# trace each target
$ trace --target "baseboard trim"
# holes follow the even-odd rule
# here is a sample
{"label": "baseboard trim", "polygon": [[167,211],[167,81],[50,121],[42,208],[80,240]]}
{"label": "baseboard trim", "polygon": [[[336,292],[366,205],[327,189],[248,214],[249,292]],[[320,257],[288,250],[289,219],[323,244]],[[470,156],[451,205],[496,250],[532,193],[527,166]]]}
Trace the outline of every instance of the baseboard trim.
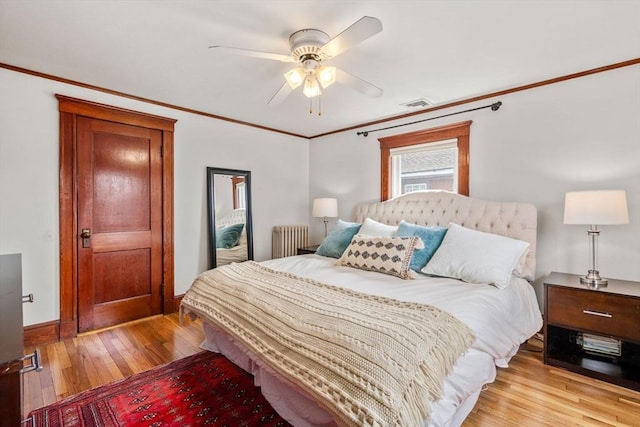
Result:
{"label": "baseboard trim", "polygon": [[175,312],[179,311],[180,305],[182,300],[184,296],[184,294],[179,294],[181,295],[175,295],[174,298],[174,312]]}
{"label": "baseboard trim", "polygon": [[32,325],[24,327],[23,337],[24,347],[30,347],[52,343],[56,342],[60,340],[60,321],[58,320]]}
{"label": "baseboard trim", "polygon": [[[23,328],[23,337],[24,347],[32,347],[40,345],[44,345],[57,342],[62,339],[75,337],[77,334],[73,328],[66,327],[61,324],[60,320],[55,320],[53,321],[30,325]],[[173,301],[173,312],[179,311],[180,304],[185,294],[175,295]],[[68,322],[70,327],[75,327],[75,322]]]}

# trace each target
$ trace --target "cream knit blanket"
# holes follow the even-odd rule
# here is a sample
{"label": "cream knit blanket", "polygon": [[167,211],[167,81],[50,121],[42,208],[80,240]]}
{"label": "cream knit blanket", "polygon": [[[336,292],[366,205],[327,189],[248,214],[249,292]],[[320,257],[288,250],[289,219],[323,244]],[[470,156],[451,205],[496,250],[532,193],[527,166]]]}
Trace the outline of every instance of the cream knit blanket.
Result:
{"label": "cream knit blanket", "polygon": [[277,373],[303,389],[328,411],[340,426],[420,426],[430,418],[430,402],[440,398],[444,379],[460,355],[466,351],[474,340],[474,334],[467,326],[446,312],[431,306],[360,293],[274,270],[250,261],[244,263],[227,265],[201,274],[183,298],[180,309],[184,313],[193,313],[212,322],[243,343]]}

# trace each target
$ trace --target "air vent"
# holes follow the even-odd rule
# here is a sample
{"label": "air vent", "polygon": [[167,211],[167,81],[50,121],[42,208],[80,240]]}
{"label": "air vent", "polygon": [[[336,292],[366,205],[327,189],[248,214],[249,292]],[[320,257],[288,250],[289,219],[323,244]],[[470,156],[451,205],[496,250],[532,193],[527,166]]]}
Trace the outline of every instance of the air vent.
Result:
{"label": "air vent", "polygon": [[429,106],[433,104],[432,102],[425,98],[421,98],[419,99],[400,104],[402,106],[404,106],[410,108],[421,108]]}

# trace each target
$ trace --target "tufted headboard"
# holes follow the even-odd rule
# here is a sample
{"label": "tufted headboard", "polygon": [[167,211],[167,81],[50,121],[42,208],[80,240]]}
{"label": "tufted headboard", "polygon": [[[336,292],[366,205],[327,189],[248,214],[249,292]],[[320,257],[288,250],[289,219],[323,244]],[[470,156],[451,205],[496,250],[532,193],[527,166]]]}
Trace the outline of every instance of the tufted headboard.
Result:
{"label": "tufted headboard", "polygon": [[216,220],[216,227],[228,226],[229,225],[244,223],[246,222],[246,218],[245,209],[236,209]]}
{"label": "tufted headboard", "polygon": [[386,224],[397,225],[402,220],[424,226],[446,226],[451,222],[472,229],[492,233],[525,241],[530,244],[529,250],[523,270],[523,277],[531,281],[535,278],[537,212],[536,207],[528,203],[485,201],[441,190],[429,190],[409,193],[383,202],[363,204],[356,207],[356,221],[361,222],[367,217]]}

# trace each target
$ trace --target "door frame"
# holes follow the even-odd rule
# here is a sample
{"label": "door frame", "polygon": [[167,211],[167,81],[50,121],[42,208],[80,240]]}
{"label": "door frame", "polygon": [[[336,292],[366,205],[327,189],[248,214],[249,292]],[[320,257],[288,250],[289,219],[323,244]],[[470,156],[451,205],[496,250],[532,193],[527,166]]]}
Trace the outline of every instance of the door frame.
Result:
{"label": "door frame", "polygon": [[60,339],[72,338],[78,335],[78,314],[77,245],[78,241],[77,230],[77,149],[76,124],[79,116],[160,130],[162,134],[162,251],[162,303],[163,313],[168,314],[177,310],[174,294],[174,201],[173,195],[174,181],[174,164],[173,160],[174,146],[173,135],[176,120],[83,100],[56,94],[60,116],[59,171],[59,226],[60,262]]}

